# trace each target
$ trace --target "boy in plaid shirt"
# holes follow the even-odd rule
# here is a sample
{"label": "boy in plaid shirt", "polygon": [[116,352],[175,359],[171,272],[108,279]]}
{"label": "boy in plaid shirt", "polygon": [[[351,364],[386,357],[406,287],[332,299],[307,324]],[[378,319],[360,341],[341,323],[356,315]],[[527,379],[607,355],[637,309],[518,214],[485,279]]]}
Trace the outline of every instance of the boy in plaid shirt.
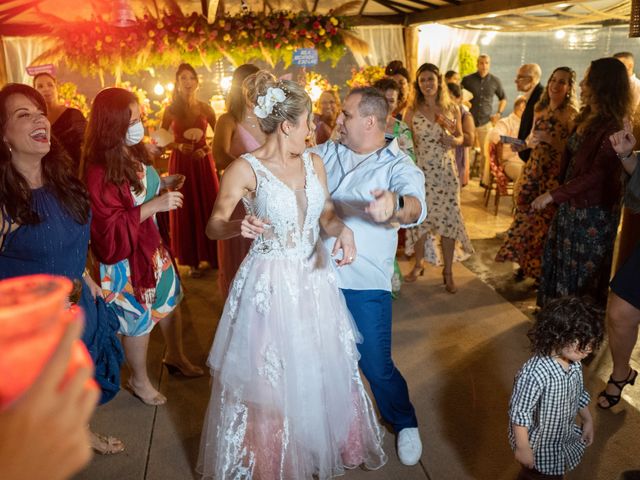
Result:
{"label": "boy in plaid shirt", "polygon": [[[523,466],[517,480],[544,479],[562,479],[565,472],[576,467],[584,452],[585,447],[591,445],[594,435],[593,422],[588,406],[590,398],[584,387],[581,360],[600,346],[603,338],[603,313],[588,300],[572,297],[564,297],[551,302],[539,312],[536,323],[528,334],[532,344],[533,357],[526,362],[516,376],[509,409],[509,440],[517,461]],[[581,418],[581,427],[575,423],[576,415]]]}

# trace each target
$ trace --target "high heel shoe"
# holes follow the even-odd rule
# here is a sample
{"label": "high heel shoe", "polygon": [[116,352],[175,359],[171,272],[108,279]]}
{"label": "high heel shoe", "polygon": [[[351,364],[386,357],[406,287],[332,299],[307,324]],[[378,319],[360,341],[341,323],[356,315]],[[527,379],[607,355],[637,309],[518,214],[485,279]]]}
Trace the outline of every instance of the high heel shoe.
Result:
{"label": "high heel shoe", "polygon": [[634,385],[636,379],[638,375],[638,372],[630,368],[630,372],[624,380],[614,380],[611,375],[607,383],[615,386],[619,391],[618,395],[608,393],[604,390],[599,394],[598,399],[602,398],[607,401],[607,406],[603,406],[599,401],[597,403],[599,408],[605,409],[609,409],[616,405],[620,402],[622,392],[624,388],[628,385]]}
{"label": "high heel shoe", "polygon": [[445,290],[449,293],[454,294],[457,292],[457,288],[453,280],[452,273],[453,272],[448,272],[448,273],[443,270],[442,274],[443,278],[443,282],[445,285]]}
{"label": "high heel shoe", "polygon": [[404,277],[404,281],[408,283],[412,283],[416,281],[419,276],[423,276],[424,274],[424,267],[422,266],[417,266],[412,269],[410,273],[405,276]]}
{"label": "high heel shoe", "polygon": [[130,391],[130,393],[141,401],[145,404],[151,406],[159,406],[165,404],[167,400],[165,396],[158,392],[155,396],[151,397],[144,397],[140,394],[135,389],[130,382],[127,382],[126,389]]}
{"label": "high heel shoe", "polygon": [[186,367],[182,365],[169,363],[163,360],[163,364],[167,369],[170,375],[178,376],[179,375],[190,378],[195,378],[200,377],[204,375],[203,369],[193,365]]}

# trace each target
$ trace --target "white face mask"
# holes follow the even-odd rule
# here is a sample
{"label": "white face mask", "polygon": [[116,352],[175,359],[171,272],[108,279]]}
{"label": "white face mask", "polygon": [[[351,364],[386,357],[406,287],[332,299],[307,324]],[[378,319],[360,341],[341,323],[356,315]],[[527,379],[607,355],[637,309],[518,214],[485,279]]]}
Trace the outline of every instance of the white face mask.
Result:
{"label": "white face mask", "polygon": [[137,144],[141,142],[144,136],[144,128],[141,121],[139,121],[134,124],[129,126],[126,135],[125,140],[126,146],[132,146]]}

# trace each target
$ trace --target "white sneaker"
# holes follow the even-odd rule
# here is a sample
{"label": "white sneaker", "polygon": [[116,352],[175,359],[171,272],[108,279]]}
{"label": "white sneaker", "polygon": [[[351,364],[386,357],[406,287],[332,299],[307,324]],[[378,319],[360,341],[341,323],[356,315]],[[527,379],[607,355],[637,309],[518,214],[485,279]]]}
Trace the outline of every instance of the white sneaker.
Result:
{"label": "white sneaker", "polygon": [[402,464],[409,466],[416,465],[420,459],[422,452],[422,444],[419,433],[418,428],[404,428],[398,433],[397,440],[397,449],[399,458]]}

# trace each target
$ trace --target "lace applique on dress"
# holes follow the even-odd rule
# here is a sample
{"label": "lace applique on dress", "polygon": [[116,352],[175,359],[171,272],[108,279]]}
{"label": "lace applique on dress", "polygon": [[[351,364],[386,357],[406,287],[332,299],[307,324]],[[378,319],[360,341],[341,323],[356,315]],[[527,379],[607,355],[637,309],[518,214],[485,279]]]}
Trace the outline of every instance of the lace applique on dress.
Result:
{"label": "lace applique on dress", "polygon": [[248,198],[242,199],[249,213],[268,222],[269,226],[266,231],[257,238],[252,245],[251,252],[272,257],[291,257],[308,258],[313,252],[319,239],[319,219],[325,204],[325,192],[313,169],[311,157],[306,152],[302,157],[305,170],[305,188],[301,190],[293,190],[278,178],[253,155],[247,153],[241,157],[249,162],[255,173],[257,181],[256,191]]}
{"label": "lace applique on dress", "polygon": [[259,279],[255,285],[253,302],[256,307],[257,311],[263,315],[267,315],[270,309],[270,305],[272,289],[268,275],[264,273],[260,275]]}
{"label": "lace applique on dress", "polygon": [[284,368],[284,361],[280,356],[274,344],[268,344],[262,352],[262,358],[263,362],[262,366],[258,367],[258,374],[263,377],[274,387],[276,387],[282,375]]}

